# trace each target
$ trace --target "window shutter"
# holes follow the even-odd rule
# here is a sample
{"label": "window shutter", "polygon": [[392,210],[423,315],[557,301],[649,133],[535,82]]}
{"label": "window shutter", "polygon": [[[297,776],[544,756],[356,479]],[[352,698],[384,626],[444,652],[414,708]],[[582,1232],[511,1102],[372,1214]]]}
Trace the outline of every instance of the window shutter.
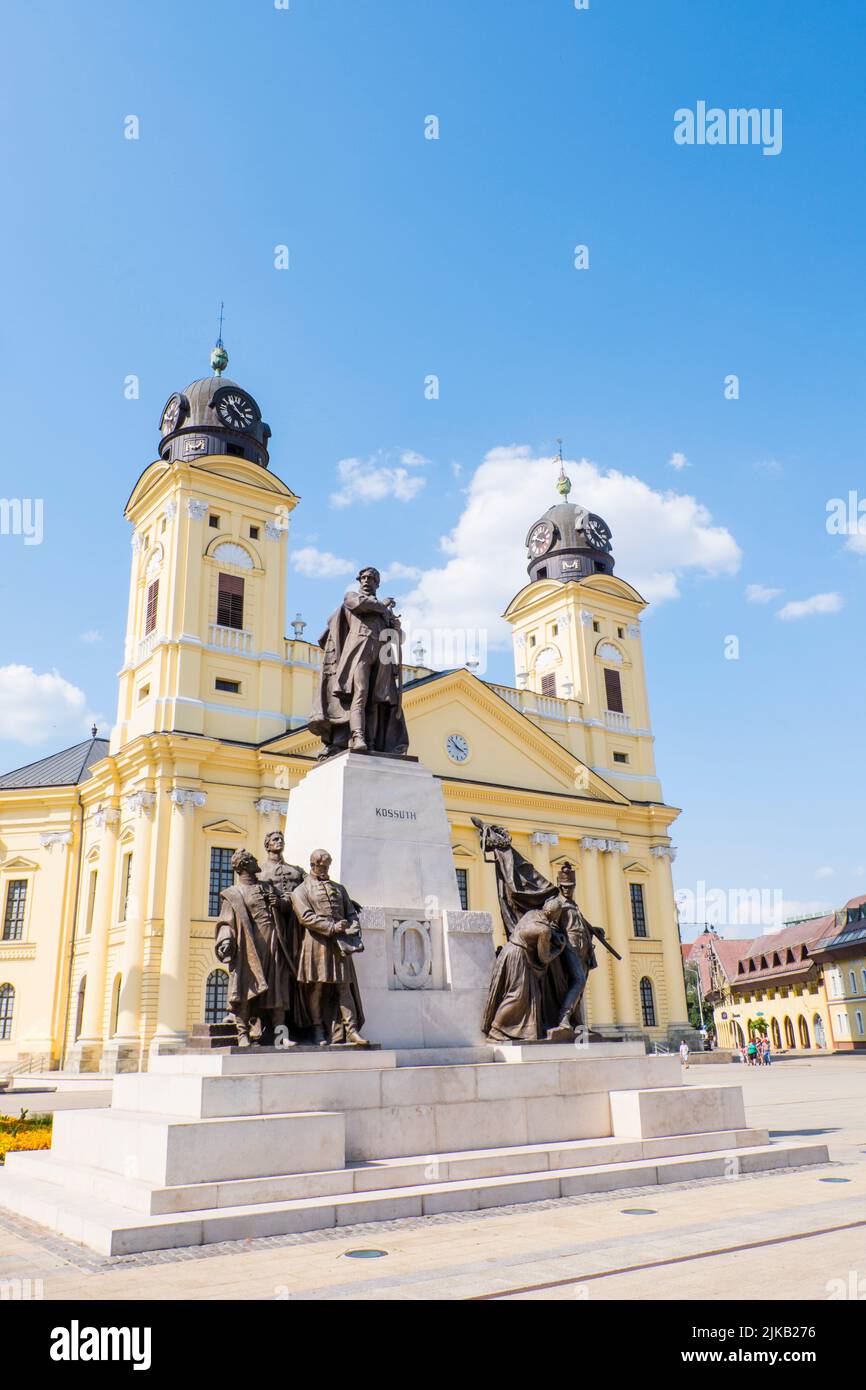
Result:
{"label": "window shutter", "polygon": [[244,592],[244,581],[242,577],[220,574],[218,584],[217,625],[239,629],[243,628]]}
{"label": "window shutter", "polygon": [[555,673],[541,676],[541,694],[547,696],[556,696],[556,678]]}
{"label": "window shutter", "polygon": [[144,633],[146,635],[153,631],[156,625],[158,598],[159,580],[155,579],[149,586],[147,590]]}
{"label": "window shutter", "polygon": [[606,706],[609,711],[622,713],[624,711],[620,675],[619,671],[605,668],[604,673],[605,682]]}

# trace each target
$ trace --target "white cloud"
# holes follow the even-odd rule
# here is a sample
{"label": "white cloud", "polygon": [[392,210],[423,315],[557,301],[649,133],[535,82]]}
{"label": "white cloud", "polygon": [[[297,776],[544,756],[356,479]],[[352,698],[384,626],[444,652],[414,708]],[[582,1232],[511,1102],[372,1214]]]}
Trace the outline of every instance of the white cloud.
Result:
{"label": "white cloud", "polygon": [[405,580],[409,581],[419,579],[423,572],[419,567],[407,565],[395,560],[382,571],[381,578],[383,584],[396,580]]}
{"label": "white cloud", "polygon": [[775,459],[771,458],[757,461],[754,468],[774,476],[781,475],[784,471],[784,467],[782,463]]}
{"label": "white cloud", "polygon": [[102,642],[103,636],[99,630],[91,628],[81,634],[81,641],[87,644],[96,644]]}
{"label": "white cloud", "polygon": [[750,584],[746,587],[745,594],[747,601],[751,603],[764,604],[768,603],[779,596],[783,593],[783,589],[769,587],[759,584]]}
{"label": "white cloud", "polygon": [[312,545],[293,551],[291,557],[293,568],[308,578],[333,578],[358,572],[354,561],[325,551],[321,551]]}
{"label": "white cloud", "polygon": [[409,449],[400,454],[400,466],[393,466],[385,461],[387,456],[380,452],[366,459],[348,458],[340,460],[337,465],[339,488],[330,497],[331,505],[338,508],[348,507],[354,502],[369,503],[392,499],[403,502],[410,502],[426,486],[426,480],[416,472],[429,462],[421,455]]}
{"label": "white cloud", "polygon": [[51,738],[59,741],[66,737],[84,739],[93,720],[84,692],[54,671],[38,674],[31,667],[15,664],[0,666],[0,729],[5,737],[28,745],[41,743]]}
{"label": "white cloud", "polygon": [[834,869],[829,866],[821,866],[816,870],[815,877],[821,879],[829,878],[834,876]]}
{"label": "white cloud", "polygon": [[678,471],[690,466],[689,462],[684,453],[680,452],[674,452],[669,460],[669,466]]}
{"label": "white cloud", "polygon": [[844,605],[844,601],[838,593],[833,592],[814,595],[804,600],[789,602],[778,611],[777,616],[784,621],[796,620],[800,618],[817,614],[831,614],[839,612]]}
{"label": "white cloud", "polygon": [[[557,500],[554,485],[557,460],[535,456],[529,446],[509,446],[492,449],[472,476],[465,493],[464,510],[453,530],[440,541],[444,564],[425,571],[403,604],[404,627],[451,631],[457,621],[462,628],[486,633],[489,647],[508,647],[510,635],[500,615],[526,576],[525,536],[532,522]],[[573,483],[572,498],[604,517],[613,530],[613,548],[618,571],[650,601],[659,602],[679,597],[679,579],[690,574],[712,577],[737,573],[742,552],[728,529],[714,525],[708,509],[691,496],[654,490],[637,477],[613,471],[605,473],[593,463],[583,460],[565,465]]]}
{"label": "white cloud", "polygon": [[848,536],[845,542],[845,548],[854,553],[860,555],[866,555],[866,529],[865,529]]}
{"label": "white cloud", "polygon": [[455,478],[459,478],[463,471],[463,465],[458,462],[454,461],[450,464],[452,473]]}

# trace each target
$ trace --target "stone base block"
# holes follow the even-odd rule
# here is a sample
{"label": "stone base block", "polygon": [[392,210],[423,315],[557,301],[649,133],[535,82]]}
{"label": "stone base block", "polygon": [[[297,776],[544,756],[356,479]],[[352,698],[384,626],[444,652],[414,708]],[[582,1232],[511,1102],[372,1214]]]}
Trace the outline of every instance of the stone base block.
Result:
{"label": "stone base block", "polygon": [[612,1133],[619,1137],[651,1138],[674,1134],[691,1134],[744,1127],[745,1119],[742,1091],[738,1086],[681,1086],[644,1090],[612,1091],[610,1096]]}

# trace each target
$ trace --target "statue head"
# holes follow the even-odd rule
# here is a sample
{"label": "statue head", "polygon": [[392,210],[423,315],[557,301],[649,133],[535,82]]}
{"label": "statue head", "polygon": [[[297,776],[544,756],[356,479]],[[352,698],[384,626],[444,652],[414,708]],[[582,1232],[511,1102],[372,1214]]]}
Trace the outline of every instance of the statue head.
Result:
{"label": "statue head", "polygon": [[310,868],[312,876],[318,879],[327,879],[329,876],[329,871],[332,860],[331,855],[325,849],[317,849],[312,852],[310,859]]}
{"label": "statue head", "polygon": [[553,896],[545,901],[541,910],[546,919],[553,925],[557,924],[563,910],[563,904],[562,899],[558,896]]}
{"label": "statue head", "polygon": [[369,566],[361,569],[357,577],[362,593],[368,594],[374,594],[377,592],[381,579],[380,573],[375,567]]}
{"label": "statue head", "polygon": [[574,867],[570,862],[566,861],[560,868],[558,873],[556,882],[562,896],[568,900],[572,899],[574,895],[576,884],[576,875]]}
{"label": "statue head", "polygon": [[284,849],[285,841],[282,830],[272,830],[264,837],[264,846],[266,851],[274,853],[281,857]]}
{"label": "statue head", "polygon": [[259,864],[252,852],[246,849],[239,849],[232,855],[231,866],[234,873],[239,876],[245,874],[255,878],[259,872]]}

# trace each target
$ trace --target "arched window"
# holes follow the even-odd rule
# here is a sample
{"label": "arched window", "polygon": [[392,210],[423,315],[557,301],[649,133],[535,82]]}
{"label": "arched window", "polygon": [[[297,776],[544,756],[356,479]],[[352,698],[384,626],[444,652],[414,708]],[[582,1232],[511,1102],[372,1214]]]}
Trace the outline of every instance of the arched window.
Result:
{"label": "arched window", "polygon": [[122,981],[122,974],[117,974],[114,980],[112,992],[112,998],[110,1018],[110,1036],[114,1037],[117,1031]]}
{"label": "arched window", "polygon": [[777,1051],[781,1051],[781,1033],[778,1021],[775,1017],[771,1021],[771,1035],[773,1048]]}
{"label": "arched window", "polygon": [[15,996],[14,986],[5,982],[0,988],[0,1041],[10,1040],[12,1034],[12,1030]]}
{"label": "arched window", "polygon": [[74,1040],[77,1041],[81,1034],[83,1023],[83,1018],[86,988],[86,975],[81,978],[78,990],[75,1021]]}
{"label": "arched window", "polygon": [[656,1027],[656,1015],[652,983],[648,977],[642,977],[639,987],[643,1025],[647,1027]]}
{"label": "arched window", "polygon": [[786,1047],[793,1048],[796,1046],[793,1026],[789,1017],[787,1015],[784,1020],[784,1029],[785,1043]]}
{"label": "arched window", "polygon": [[218,1024],[223,1022],[228,1008],[228,975],[226,971],[220,969],[216,969],[208,975],[205,992],[205,1024]]}
{"label": "arched window", "polygon": [[857,979],[855,970],[851,969],[849,972],[851,991],[852,995],[857,995]]}
{"label": "arched window", "polygon": [[864,993],[866,993],[866,967],[861,969],[862,984]]}
{"label": "arched window", "polygon": [[807,1022],[801,1014],[798,1020],[798,1028],[801,1048],[808,1049],[812,1046]]}

